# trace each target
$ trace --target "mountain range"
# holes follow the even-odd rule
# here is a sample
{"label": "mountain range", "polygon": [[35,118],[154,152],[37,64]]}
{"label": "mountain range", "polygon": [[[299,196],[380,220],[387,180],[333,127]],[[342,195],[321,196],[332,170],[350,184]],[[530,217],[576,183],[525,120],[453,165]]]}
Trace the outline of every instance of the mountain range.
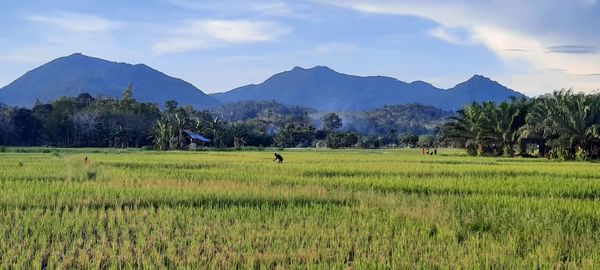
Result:
{"label": "mountain range", "polygon": [[512,96],[520,98],[523,94],[510,89],[484,76],[476,75],[466,81],[446,90],[435,87],[427,82],[419,81],[408,83],[390,77],[378,76],[363,77],[339,73],[327,67],[318,66],[307,69],[296,67],[291,70],[276,74],[260,84],[243,86],[227,92],[212,94],[216,98],[225,103],[249,100],[273,100],[286,104],[304,107],[309,107],[324,111],[363,111],[377,108],[387,105],[417,103],[434,106],[446,110],[455,110],[466,104],[473,102],[491,101],[500,102],[508,99]]}
{"label": "mountain range", "polygon": [[142,64],[135,65],[113,62],[77,53],[69,56],[59,58],[28,72],[10,84],[0,89],[0,102],[8,105],[31,107],[36,100],[45,101],[55,100],[63,96],[76,96],[83,92],[103,96],[120,97],[124,89],[131,84],[134,89],[134,97],[139,101],[163,104],[168,100],[175,100],[181,105],[190,105],[200,109],[213,108],[223,104],[244,101],[276,101],[284,104],[310,108],[322,111],[365,111],[388,105],[418,103],[437,107],[446,110],[456,110],[466,103],[488,101],[500,102],[511,98],[524,96],[486,77],[476,75],[452,88],[444,90],[422,81],[407,83],[390,77],[378,76],[361,77],[337,72],[327,67],[319,66],[307,69],[299,67],[272,76],[262,83],[243,86],[226,92],[208,95],[191,84],[180,79],[174,78]]}
{"label": "mountain range", "polygon": [[63,96],[76,96],[83,92],[87,92],[94,96],[100,96],[120,97],[125,89],[131,84],[134,90],[134,96],[138,101],[158,103],[162,105],[168,100],[176,100],[181,105],[191,105],[198,108],[219,106],[221,102],[209,96],[191,84],[180,79],[174,78],[142,64],[133,65],[124,63],[117,63],[76,53],[66,57],[61,57],[28,72],[7,86],[0,89],[0,102],[13,106],[22,106],[29,107],[33,105],[36,100],[45,101],[55,100]]}

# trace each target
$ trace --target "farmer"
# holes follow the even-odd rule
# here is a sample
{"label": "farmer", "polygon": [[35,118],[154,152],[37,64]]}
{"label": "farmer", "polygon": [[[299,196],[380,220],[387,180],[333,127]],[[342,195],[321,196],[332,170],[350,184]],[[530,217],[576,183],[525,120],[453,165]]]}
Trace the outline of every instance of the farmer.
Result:
{"label": "farmer", "polygon": [[283,158],[280,154],[276,153],[274,153],[275,159],[272,161],[278,161],[278,163],[282,163],[283,162]]}

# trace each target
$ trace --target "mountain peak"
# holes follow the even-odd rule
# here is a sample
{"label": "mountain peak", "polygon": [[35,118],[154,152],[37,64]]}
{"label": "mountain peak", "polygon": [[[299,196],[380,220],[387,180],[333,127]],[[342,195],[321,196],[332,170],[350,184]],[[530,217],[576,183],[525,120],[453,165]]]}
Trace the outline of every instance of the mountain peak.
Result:
{"label": "mountain peak", "polygon": [[325,66],[316,66],[311,68],[294,67],[291,71],[275,74],[261,84],[244,86],[214,96],[226,103],[250,100],[274,100],[280,103],[313,108],[324,111],[353,111],[368,110],[386,105],[397,104],[419,103],[438,107],[447,110],[456,110],[464,104],[469,104],[474,101],[480,102],[489,100],[500,102],[512,97],[521,95],[481,75],[475,75],[468,81],[462,83],[447,91],[436,87],[424,81],[416,81],[409,84],[390,77],[376,76],[361,77],[337,72]]}
{"label": "mountain peak", "polygon": [[47,64],[60,63],[66,65],[72,63],[89,64],[94,62],[115,63],[110,61],[86,55],[82,53],[78,52],[79,53],[74,53],[70,55],[61,57],[55,59],[49,63]]}
{"label": "mountain peak", "polygon": [[521,97],[525,95],[504,86],[498,82],[481,75],[475,75],[468,80],[459,84],[452,88],[447,90],[455,95],[463,95],[474,101],[491,101],[500,102],[506,100],[511,97]]}
{"label": "mountain peak", "polygon": [[466,82],[496,82],[491,79],[485,76],[477,74],[475,74]]}
{"label": "mountain peak", "polygon": [[91,59],[98,59],[93,57],[85,55],[82,53],[78,52],[67,56],[59,58],[58,59]]}
{"label": "mountain peak", "polygon": [[410,83],[410,85],[422,87],[430,87],[434,88],[436,87],[431,84],[427,82],[419,80],[415,81],[414,81]]}
{"label": "mountain peak", "polygon": [[311,68],[308,70],[324,71],[335,71],[330,68],[326,66],[315,66]]}
{"label": "mountain peak", "polygon": [[311,68],[304,68],[297,66],[296,66],[290,71],[304,71],[323,72],[335,72],[334,70],[326,66],[315,66]]}
{"label": "mountain peak", "polygon": [[219,101],[204,94],[201,90],[186,82],[169,76],[142,64],[134,65],[110,61],[85,55],[81,53],[75,53],[70,55],[55,59],[35,69],[28,72],[7,86],[0,89],[0,100],[6,104],[22,106],[31,106],[37,98],[43,102],[57,99],[63,96],[76,96],[84,92],[93,95],[109,96],[119,98],[126,87],[131,84],[134,88],[134,97],[143,102],[149,102],[163,104],[168,100],[175,100],[184,105],[191,105],[197,108],[204,108],[219,105]]}

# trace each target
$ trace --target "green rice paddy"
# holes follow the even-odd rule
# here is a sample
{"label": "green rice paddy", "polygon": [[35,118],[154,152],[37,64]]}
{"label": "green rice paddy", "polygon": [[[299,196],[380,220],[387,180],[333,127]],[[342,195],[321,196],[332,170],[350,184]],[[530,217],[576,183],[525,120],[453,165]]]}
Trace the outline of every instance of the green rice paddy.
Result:
{"label": "green rice paddy", "polygon": [[419,150],[283,150],[284,164],[275,163],[271,152],[163,152],[89,149],[69,150],[34,148],[10,148],[0,155],[0,269],[59,268],[213,268],[218,269],[241,268],[274,269],[471,268],[594,268],[600,264],[600,163],[557,162],[540,159],[467,157],[457,150],[440,150],[438,156],[422,156]]}

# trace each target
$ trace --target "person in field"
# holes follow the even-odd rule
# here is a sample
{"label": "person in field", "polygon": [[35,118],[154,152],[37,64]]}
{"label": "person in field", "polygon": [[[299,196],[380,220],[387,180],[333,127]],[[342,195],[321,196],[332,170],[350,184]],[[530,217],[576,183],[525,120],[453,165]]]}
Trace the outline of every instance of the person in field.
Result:
{"label": "person in field", "polygon": [[280,154],[276,153],[274,153],[275,159],[272,161],[278,161],[278,163],[282,163],[283,162],[283,158]]}

